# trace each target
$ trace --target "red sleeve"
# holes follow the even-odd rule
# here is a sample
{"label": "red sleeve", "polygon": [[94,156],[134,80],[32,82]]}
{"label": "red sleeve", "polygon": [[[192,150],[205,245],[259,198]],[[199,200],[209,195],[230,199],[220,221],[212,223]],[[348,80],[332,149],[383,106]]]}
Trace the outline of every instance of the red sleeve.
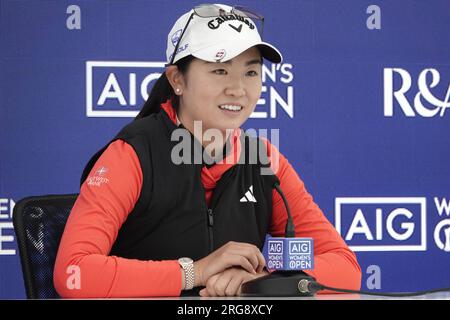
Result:
{"label": "red sleeve", "polygon": [[[54,285],[60,296],[73,298],[94,297],[140,297],[163,296],[179,296],[181,291],[181,271],[177,261],[142,261],[134,259],[127,259],[108,255],[116,238],[119,230],[139,197],[142,184],[142,172],[138,158],[133,148],[123,141],[117,140],[110,145],[99,159],[81,188],[80,193],[70,214],[63,234],[56,260],[54,272]],[[75,285],[79,279],[79,286]]]}
{"label": "red sleeve", "polygon": [[[303,182],[285,157],[272,145],[267,140],[267,148],[273,169],[280,181],[280,186],[289,204],[293,218],[297,237],[309,237],[314,239],[314,269],[304,271],[312,276],[320,283],[328,286],[348,289],[359,290],[361,285],[361,270],[354,253],[349,248],[333,226],[327,219],[306,189]],[[273,236],[284,236],[287,214],[284,204],[280,195],[274,189],[273,194],[273,214],[269,233]]]}

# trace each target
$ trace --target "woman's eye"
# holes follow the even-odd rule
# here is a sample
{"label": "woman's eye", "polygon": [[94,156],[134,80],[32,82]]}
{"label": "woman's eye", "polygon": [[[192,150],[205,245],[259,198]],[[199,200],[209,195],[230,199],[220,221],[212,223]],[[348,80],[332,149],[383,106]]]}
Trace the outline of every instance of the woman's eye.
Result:
{"label": "woman's eye", "polygon": [[226,70],[224,69],[217,69],[213,71],[215,74],[226,74]]}
{"label": "woman's eye", "polygon": [[[224,75],[228,74],[227,71],[228,70],[222,69],[216,69],[212,71],[214,72],[212,73],[219,75]],[[248,76],[254,77],[252,76],[258,76],[258,72],[257,72],[253,70],[246,72],[247,77]]]}

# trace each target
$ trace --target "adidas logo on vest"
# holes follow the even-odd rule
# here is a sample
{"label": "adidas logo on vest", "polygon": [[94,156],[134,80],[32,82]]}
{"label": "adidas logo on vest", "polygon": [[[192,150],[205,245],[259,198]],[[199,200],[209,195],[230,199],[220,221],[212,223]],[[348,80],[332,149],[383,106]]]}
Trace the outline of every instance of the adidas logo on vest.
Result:
{"label": "adidas logo on vest", "polygon": [[249,188],[249,189],[245,194],[240,200],[240,202],[252,202],[256,203],[257,202],[253,194],[253,186],[252,184]]}

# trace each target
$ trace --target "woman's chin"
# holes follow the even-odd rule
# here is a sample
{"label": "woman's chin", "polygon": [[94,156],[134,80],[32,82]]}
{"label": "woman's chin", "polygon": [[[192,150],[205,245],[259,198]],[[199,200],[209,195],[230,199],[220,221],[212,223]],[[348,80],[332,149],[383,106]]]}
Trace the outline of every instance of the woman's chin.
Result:
{"label": "woman's chin", "polygon": [[212,127],[216,129],[217,129],[223,132],[232,131],[233,131],[241,126],[242,123],[240,122],[236,122],[238,123],[222,123],[218,124],[215,126]]}

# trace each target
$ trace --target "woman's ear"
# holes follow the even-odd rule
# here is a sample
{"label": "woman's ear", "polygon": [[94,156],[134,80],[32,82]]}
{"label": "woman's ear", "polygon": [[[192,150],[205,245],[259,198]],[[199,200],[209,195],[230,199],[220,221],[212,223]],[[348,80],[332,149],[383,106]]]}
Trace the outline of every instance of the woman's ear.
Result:
{"label": "woman's ear", "polygon": [[166,76],[176,95],[181,95],[185,87],[184,78],[183,74],[179,71],[178,67],[174,65],[173,65],[166,67],[165,74],[166,72]]}

